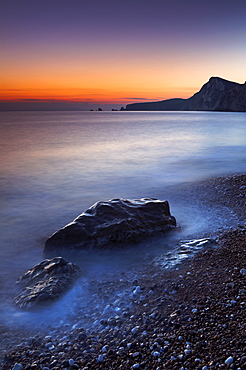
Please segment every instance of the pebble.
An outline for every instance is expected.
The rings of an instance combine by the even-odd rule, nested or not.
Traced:
[[[54,343],[48,342],[50,343],[45,344],[45,347],[50,350],[52,350],[56,347],[52,344]]]
[[[135,327],[130,331],[133,333],[133,334],[137,332],[140,327],[141,326],[137,326]]]
[[[103,362],[104,358],[104,355],[99,355],[97,359],[98,362]]]
[[[104,353],[108,351],[108,346],[106,344],[103,348],[102,346],[102,352],[104,352]]]
[[[138,286],[134,289],[133,294],[134,295],[138,294],[141,290],[141,288],[142,287]]]
[[[12,370],[22,370],[23,368],[22,364],[16,363],[15,362],[14,368],[13,366]]]
[[[228,357],[225,361],[225,364],[232,364],[234,361],[233,357],[232,356]]]
[[[73,366],[75,362],[73,359],[69,359],[68,362],[70,366]]]
[[[133,365],[132,368],[133,369],[137,369],[141,366],[139,365],[141,364],[137,363]]]
[[[240,272],[242,275],[246,275],[246,269],[241,269]]]

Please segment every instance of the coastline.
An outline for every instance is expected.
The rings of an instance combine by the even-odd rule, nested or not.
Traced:
[[[12,369],[15,363],[23,364],[23,369],[39,369],[41,364],[44,369],[135,369],[218,369],[222,368],[241,369],[246,367],[245,335],[246,275],[242,272],[246,269],[245,260],[246,236],[245,204],[246,192],[246,176],[242,174],[215,178],[187,185],[187,190],[208,206],[211,204],[218,205],[231,209],[237,216],[239,221],[237,229],[220,232],[219,229],[216,238],[219,246],[201,251],[174,270],[169,271],[150,264],[145,271],[138,271],[138,280],[133,283],[140,287],[143,298],[137,295],[125,318],[115,318],[115,322],[104,323],[104,331],[89,333],[78,327],[59,329],[55,335],[48,338],[48,333],[35,333],[30,330],[1,327],[0,338],[4,351],[1,357],[3,370]]]

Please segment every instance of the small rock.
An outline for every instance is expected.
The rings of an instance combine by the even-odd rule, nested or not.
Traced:
[[[20,292],[14,299],[16,305],[23,309],[32,309],[44,303],[51,302],[61,297],[72,285],[79,276],[80,274],[80,268],[75,264],[66,261],[61,257],[56,257],[52,259],[47,259],[34,266],[18,279],[16,283],[22,286],[22,290]],[[46,339],[50,339],[48,335]]]
[[[138,326],[134,327],[131,331],[133,334],[137,332],[137,331],[140,327],[141,326]]]
[[[232,356],[228,357],[225,361],[225,364],[232,364],[234,361],[233,357]]]
[[[73,359],[69,359],[69,361],[68,362],[70,366],[73,366],[75,362]]]
[[[12,370],[22,370],[23,368],[22,364],[16,363],[15,362],[14,368],[13,366]]]
[[[133,294],[134,295],[138,294],[141,290],[141,288],[142,287],[138,286],[134,289]]]
[[[104,356],[103,355],[99,355],[97,359],[98,362],[103,362],[104,358]]]
[[[102,352],[104,353],[108,351],[108,346],[106,344],[103,348],[102,346]]]
[[[241,363],[243,364],[246,363],[246,356],[243,356],[241,359]]]

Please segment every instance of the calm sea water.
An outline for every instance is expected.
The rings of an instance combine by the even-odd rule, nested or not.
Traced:
[[[183,112],[0,112],[0,125],[1,175],[0,179],[1,193],[1,247],[0,251],[1,271],[0,288],[4,303],[2,311],[11,306],[15,280],[28,269],[42,260],[42,249],[45,241],[49,235],[72,220],[96,201],[122,197],[127,198],[155,197],[165,199],[170,190],[183,183],[228,174],[246,172],[246,115],[241,113]],[[208,212],[202,211],[195,205],[191,205],[187,199],[172,202],[170,196],[171,211],[183,228],[183,236],[201,232],[215,224]],[[162,240],[156,248],[148,245],[141,257],[132,251],[118,255],[97,258],[88,257],[87,264],[91,264],[91,271],[119,270],[138,263],[149,257],[149,247],[153,256],[168,247]],[[99,268],[100,258],[105,258],[103,268]],[[226,223],[222,220],[217,225]]]

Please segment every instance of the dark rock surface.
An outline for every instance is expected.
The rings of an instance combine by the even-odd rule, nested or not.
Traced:
[[[84,212],[71,223],[56,232],[46,241],[44,252],[46,255],[58,248],[80,248],[107,247],[129,243],[134,243],[144,239],[151,235],[167,231],[175,227],[176,223],[175,217],[171,216],[168,202],[150,198],[145,198],[137,200],[115,199],[103,202],[98,202]]]
[[[134,103],[126,106],[126,110],[134,110],[143,111],[147,110],[176,111],[223,111],[242,112],[246,112],[246,83],[240,84],[217,77],[211,77],[207,83],[203,85],[199,92],[198,92],[188,99],[172,99],[155,102]]]
[[[29,270],[17,280],[17,284],[25,285],[20,293],[15,298],[15,302],[20,308],[29,309],[36,307],[42,303],[46,303],[58,298],[69,289],[80,274],[80,270],[78,266],[70,262],[66,262],[62,257],[58,257],[51,259],[46,259]]]
[[[153,102],[134,103],[126,105],[126,110],[129,111],[175,111],[180,110],[180,111],[184,110],[186,101],[186,99],[176,98],[172,99],[171,99]]]
[[[246,84],[240,84],[222,79],[217,77],[211,77],[209,81],[204,85],[202,87],[200,91],[187,100],[185,107],[185,110],[210,111],[246,111],[246,101],[245,88]]]

